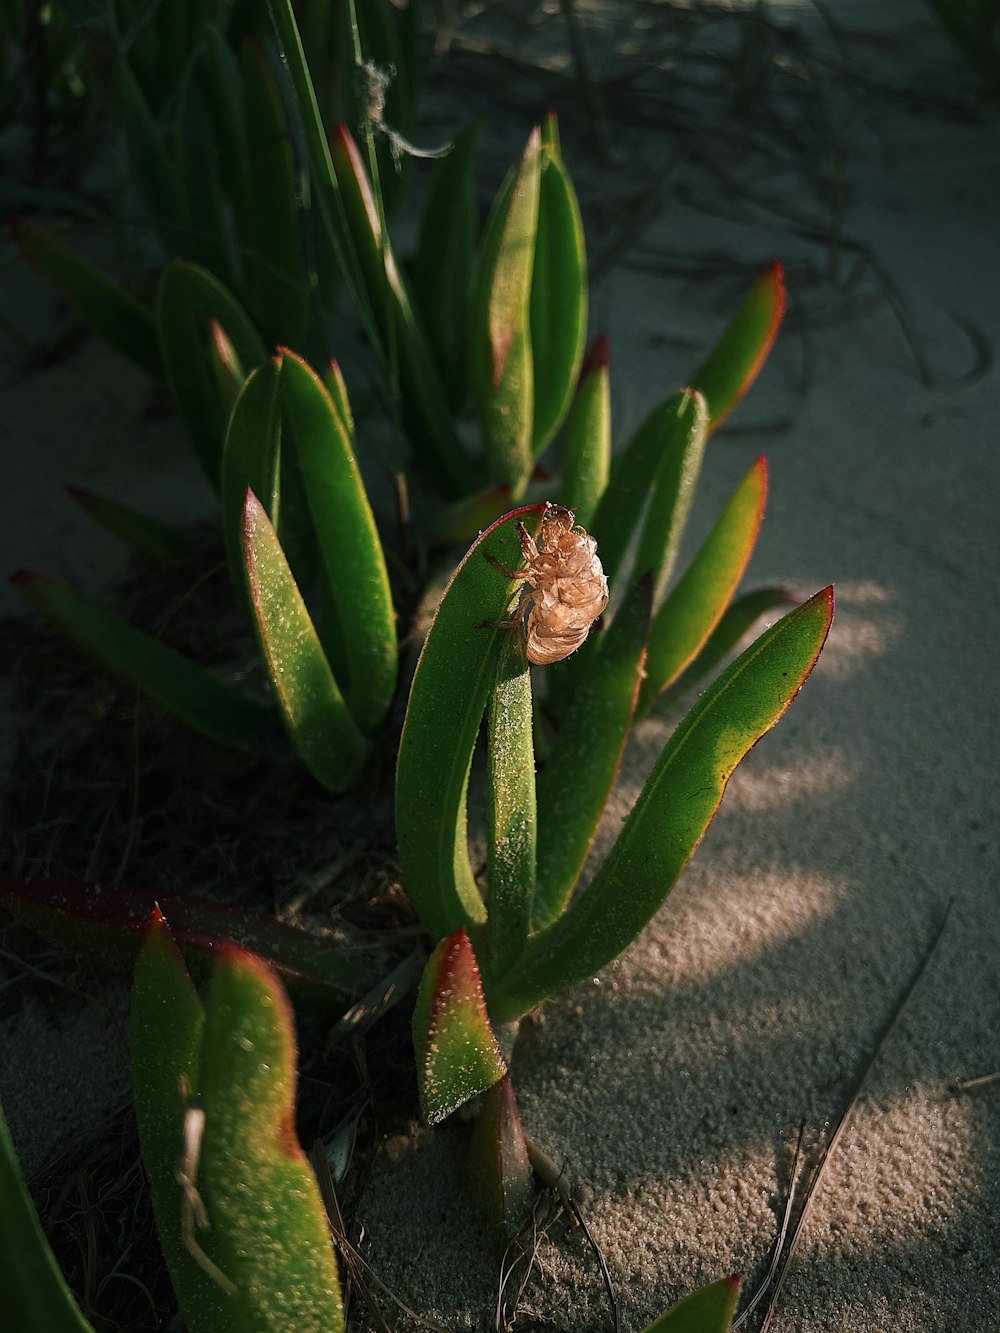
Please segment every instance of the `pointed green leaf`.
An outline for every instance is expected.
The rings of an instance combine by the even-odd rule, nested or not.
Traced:
[[[692,689],[703,680],[731,653],[757,620],[779,607],[789,607],[795,603],[795,598],[787,589],[779,587],[765,587],[747,593],[736,599],[728,606],[717,626],[692,662],[670,686],[658,696],[657,705],[668,705]]]
[[[71,881],[0,879],[0,901],[18,921],[57,946],[85,955],[111,970],[132,973],[142,934],[154,909],[159,907],[170,922],[173,936],[189,967],[200,981],[222,942],[228,940],[250,950],[270,962],[299,1001],[320,1012],[342,1014],[345,1007],[374,986],[382,974],[380,967],[357,953],[338,950],[326,936],[307,932],[264,914],[250,912],[193,895],[106,884],[90,884]]]
[[[198,1082],[204,1131],[196,1182],[210,1223],[200,1243],[234,1287],[241,1328],[285,1333],[291,1329],[341,1333],[344,1326],[342,1301],[332,1240],[319,1189],[295,1133],[296,1050],[294,1016],[277,976],[259,959],[232,945],[221,949],[206,1005]],[[209,1333],[213,1325],[201,1322],[197,1328]]]
[[[767,474],[765,459],[761,455],[747,472],[692,562],[654,617],[649,640],[646,675],[639,701],[639,713],[646,712],[661,690],[669,686],[697,655],[721,619],[739,583],[756,542],[766,502]]]
[[[480,131],[478,122],[471,122],[456,134],[449,153],[436,164],[426,202],[413,272],[414,291],[437,362],[449,384],[453,406],[460,406],[465,397],[464,384],[465,341],[474,252],[476,220],[472,168]]]
[[[505,1074],[486,1094],[478,1114],[470,1147],[470,1173],[484,1208],[487,1224],[503,1250],[529,1221],[534,1193],[534,1179],[516,1099],[509,1076]]]
[[[476,627],[481,623],[503,620],[516,587],[485,559],[487,553],[509,570],[518,567],[521,557],[516,525],[519,519],[532,526],[544,507],[538,505],[516,510],[497,521],[478,538],[453,575],[439,605],[416,668],[400,743],[396,782],[396,818],[400,860],[408,892],[427,929],[436,939],[485,920],[485,912],[468,858],[465,795],[473,751],[496,668],[502,630]]]
[[[492,479],[509,484],[516,499],[521,494],[531,474],[534,397],[531,327],[531,294],[538,216],[542,153],[540,131],[536,128],[531,134],[517,170],[501,187],[484,231],[471,310],[471,380],[486,441],[488,466]]]
[[[163,378],[164,370],[153,312],[105,273],[55,237],[33,224],[17,219],[13,225],[15,238],[26,258],[68,298],[85,321],[118,352],[155,378]]]
[[[83,488],[68,485],[67,492],[85,511],[108,531],[126,542],[136,550],[162,563],[171,563],[184,559],[190,552],[190,540],[183,530],[166,525],[131,507]]]
[[[619,769],[642,679],[652,600],[651,578],[648,574],[637,583],[617,614],[589,671],[583,675],[561,720],[553,747],[538,778],[538,879],[532,925],[537,929],[558,917],[581,872]]]
[[[335,403],[314,370],[291,352],[284,352],[281,371],[281,394],[287,430],[300,464],[301,475],[330,592],[344,633],[342,645],[349,672],[344,691],[351,713],[362,731],[374,732],[383,722],[395,691],[397,667],[395,620],[387,569],[376,526],[347,431]]]
[[[729,1333],[736,1310],[741,1285],[739,1276],[733,1276],[705,1287],[683,1299],[646,1327],[643,1333]]]
[[[230,406],[220,391],[213,365],[213,321],[221,325],[242,365],[258,366],[268,355],[262,341],[239,302],[206,270],[179,260],[168,265],[159,288],[157,318],[167,378],[187,426],[199,460],[216,490],[220,487],[222,450]]]
[[[695,412],[690,391],[682,391],[667,398],[649,413],[612,464],[611,477],[594,514],[592,532],[597,540],[605,573],[612,587],[618,583],[628,548],[648,501],[661,465],[670,454],[684,457],[693,426]]]
[[[334,792],[344,791],[353,783],[370,753],[370,747],[351,716],[338,685],[333,676],[310,617],[273,528],[258,498],[248,489],[244,507],[244,552],[249,591],[260,642],[274,690],[293,744],[315,779]]]
[[[584,233],[575,191],[560,156],[554,115],[549,116],[552,127],[542,149],[534,257],[530,298],[530,338],[533,368],[533,417],[531,449],[536,456],[542,452],[563,421],[571,403],[583,353],[587,321],[587,278]]]
[[[203,1010],[162,912],[152,909],[136,964],[131,1006],[131,1054],[134,1102],[143,1164],[148,1177],[159,1239],[177,1300],[191,1328],[218,1329],[220,1333],[238,1333],[242,1327],[236,1303],[198,1262],[185,1243],[181,1226],[186,1196],[176,1176],[183,1145],[185,1111],[198,1091],[199,1057],[204,1020]]]
[[[707,400],[711,431],[715,430],[750,387],[763,365],[777,336],[785,306],[785,293],[782,265],[776,262],[754,284],[711,353],[691,378],[691,387],[699,390]]]
[[[510,637],[501,643],[495,683],[490,695],[487,726],[487,788],[489,953],[487,966],[490,974],[500,975],[519,958],[527,938],[536,878],[536,807],[531,678],[521,639]]]
[[[420,462],[450,496],[470,490],[476,474],[456,435],[445,391],[387,235],[383,230],[372,187],[356,144],[344,126],[339,126],[332,144],[332,159],[344,212],[374,321],[381,332],[379,345],[396,351],[403,420]],[[392,357],[387,354],[386,363],[391,369]]]
[[[602,334],[594,340],[581,368],[580,381],[562,436],[561,495],[566,506],[575,511],[578,524],[589,529],[600,498],[608,484],[611,454],[611,416],[608,338]]]
[[[3,1114],[0,1108],[0,1283],[3,1291],[4,1315],[10,1329],[23,1333],[93,1333],[92,1327],[83,1316],[67,1286],[46,1239],[22,1175]]]
[[[218,320],[211,320],[209,352],[220,400],[226,410],[231,410],[244,384],[246,376],[243,366],[230,339]]]
[[[779,720],[808,676],[825,641],[833,613],[832,588],[826,588],[773,626],[736,660],[699,699],[668,741],[611,851],[585,892],[573,900],[557,922],[530,938],[524,963],[490,990],[491,1012],[497,1021],[511,1021],[551,994],[596,973],[631,943],[663,901],[711,823],[732,772],[754,744]]]
[[[300,249],[297,220],[297,179],[284,110],[273,77],[259,47],[248,42],[242,50],[241,66],[246,134],[252,149],[249,159],[253,233],[249,252],[246,257],[248,283],[267,338],[273,344],[299,345],[304,335],[308,316],[308,286]]]
[[[332,400],[341,424],[353,449],[354,445],[354,421],[345,381],[339,365],[335,359],[330,359],[323,376],[323,382]]]
[[[221,479],[223,530],[231,579],[240,601],[252,620],[253,612],[247,589],[244,558],[243,513],[247,488],[260,498],[272,524],[277,524],[280,504],[281,408],[279,393],[281,358],[276,356],[258,367],[247,379],[231,413],[224,443]]]
[[[422,1116],[429,1124],[440,1122],[470,1098],[487,1090],[507,1072],[489,1022],[477,962],[465,931],[461,929],[441,941],[431,955],[419,987],[413,1019],[413,1032]]]
[[[86,652],[200,733],[228,747],[253,753],[269,747],[275,736],[273,717],[267,707],[246,698],[199,665],[132,626],[116,612],[103,607],[66,584],[39,573],[21,570],[12,580],[20,593],[51,623]]]
[[[708,421],[705,399],[696,391],[685,396],[672,426],[654,480],[653,489],[633,566],[635,574],[641,575],[648,570],[653,572],[654,602],[659,601],[672,572],[689,513],[703,457]]]

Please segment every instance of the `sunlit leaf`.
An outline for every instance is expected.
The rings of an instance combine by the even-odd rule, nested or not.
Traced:
[[[750,387],[764,363],[777,336],[785,308],[785,291],[782,265],[776,262],[753,285],[712,351],[690,379],[691,387],[699,390],[707,400],[711,432],[715,430]]]
[[[729,1333],[736,1310],[741,1285],[739,1276],[733,1276],[707,1286],[684,1298],[647,1326],[643,1333]]]
[[[477,963],[465,931],[460,929],[439,942],[429,960],[419,987],[413,1019],[413,1033],[422,1116],[429,1123],[438,1123],[471,1097],[487,1090],[507,1072],[489,1022]]]
[[[578,524],[588,529],[598,503],[608,483],[611,457],[611,410],[608,341],[603,333],[594,340],[581,368],[580,382],[561,437],[562,460],[560,493],[563,503],[575,512]]]
[[[497,1021],[507,1022],[532,1008],[546,996],[593,975],[625,949],[661,904],[711,823],[733,771],[752,746],[779,720],[811,671],[828,633],[833,611],[832,588],[826,588],[771,627],[732,664],[699,699],[669,739],[608,856],[585,891],[571,901],[562,917],[529,940],[524,962],[490,988],[490,1010]]]
[[[654,603],[659,601],[673,571],[702,463],[708,420],[705,400],[697,391],[685,395],[665,441],[662,456],[656,474],[633,565],[634,574],[652,573]]]
[[[761,455],[747,472],[686,571],[654,616],[649,639],[646,674],[639,702],[640,713],[647,710],[659,692],[670,685],[697,655],[721,619],[739,583],[757,539],[766,501],[767,475],[765,460]]]
[[[496,668],[501,630],[477,627],[480,623],[504,620],[515,586],[486,559],[486,553],[510,570],[521,561],[516,521],[532,524],[544,506],[538,505],[516,510],[496,522],[479,537],[456,570],[442,598],[416,668],[400,744],[396,784],[396,820],[400,860],[408,892],[427,929],[438,939],[461,926],[473,927],[485,919],[483,904],[469,863],[465,795],[473,751]]]
[[[306,607],[267,514],[252,491],[247,491],[244,509],[244,551],[249,591],[262,650],[286,727],[301,758],[317,780],[334,792],[344,791],[353,783],[370,753],[370,746],[354,722],[328,663]]]

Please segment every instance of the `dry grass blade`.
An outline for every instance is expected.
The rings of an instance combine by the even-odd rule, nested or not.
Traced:
[[[911,1000],[939,946],[949,919],[952,905],[950,903],[932,941],[884,1028],[863,1068],[833,1133],[821,1152],[812,1171],[790,1239],[778,1267],[759,1333],[768,1333],[788,1268],[795,1252],[827,1164],[836,1150],[853,1117],[869,1076],[886,1044]]]
[[[778,1273],[793,1212],[802,1157],[802,1149],[805,1125],[803,1121],[799,1129],[788,1189],[782,1214],[782,1218],[768,1270],[746,1307],[732,1323],[731,1329],[734,1333],[745,1324],[763,1299]]]
[[[952,1084],[952,1091],[956,1093],[968,1091],[973,1089],[991,1084],[1000,1079],[1000,1071],[989,1074],[957,1081]]]
[[[593,1236],[576,1202],[571,1200],[570,1205],[571,1210],[596,1257],[611,1309],[615,1333],[620,1333],[621,1326],[620,1311],[616,1293],[606,1260],[597,1242]]]

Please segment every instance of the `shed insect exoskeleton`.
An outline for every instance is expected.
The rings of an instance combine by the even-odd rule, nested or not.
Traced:
[[[484,627],[509,628],[525,625],[527,662],[537,665],[548,665],[566,658],[583,644],[592,625],[608,604],[608,583],[596,552],[597,542],[581,528],[574,528],[575,514],[563,506],[548,504],[542,517],[537,542],[519,521],[517,525],[524,564],[517,570],[507,570],[487,554],[487,559],[507,577],[529,584],[510,620],[499,622],[483,622]]]

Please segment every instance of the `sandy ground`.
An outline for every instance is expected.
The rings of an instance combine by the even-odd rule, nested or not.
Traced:
[[[789,319],[767,370],[732,424],[711,446],[690,535],[691,550],[753,457],[766,451],[772,479],[768,514],[748,584],[785,583],[804,595],[835,582],[838,616],[822,660],[792,711],[739,770],[705,844],[644,936],[602,976],[551,1003],[523,1028],[513,1071],[527,1131],[567,1168],[616,1286],[628,1333],[696,1285],[738,1270],[751,1288],[765,1272],[789,1186],[799,1125],[812,1158],[845,1106],[885,1026],[952,907],[921,984],[878,1056],[813,1202],[771,1326],[803,1333],[997,1328],[1000,1290],[1000,1082],[957,1093],[954,1082],[1000,1070],[996,807],[997,536],[1000,307],[1000,128],[995,114],[976,109],[974,81],[917,6],[832,5],[851,33],[851,79],[823,75],[842,50],[811,8],[769,7],[810,44],[821,125],[797,120],[796,104],[776,105],[776,137],[801,127],[805,147],[766,159],[750,146],[728,184],[710,172],[714,138],[691,170],[668,178],[661,211],[594,291],[591,326],[611,331],[618,438],[692,368],[754,271],[781,257],[789,273]],[[454,1330],[493,1328],[497,1270],[463,1187],[468,1126],[457,1121],[386,1145],[365,1199],[366,1254],[380,1276],[413,1308]],[[15,523],[4,532],[4,560],[98,582],[115,572],[108,547],[94,558],[51,485],[60,478],[97,485],[128,453],[147,404],[125,374],[117,403],[65,410],[67,384],[92,385],[105,354],[87,344],[45,389],[61,422],[36,431],[15,480]],[[556,1221],[545,1240],[516,1325],[588,1333],[612,1327],[599,1270],[581,1236]],[[611,105],[614,199],[671,160],[672,132],[617,126]],[[607,847],[676,717],[642,726],[602,836]],[[39,1087],[30,1049],[7,1046],[4,1089]],[[158,425],[156,491],[170,495],[175,435]],[[38,387],[8,385],[8,422],[41,412]],[[598,68],[629,31],[599,11]],[[601,220],[598,166],[578,168],[587,207]],[[8,1104],[17,1139],[31,1151],[26,1112]],[[511,145],[527,130],[534,108],[507,124]],[[567,156],[575,173],[581,135],[567,129]],[[56,428],[74,452],[46,452]]]

